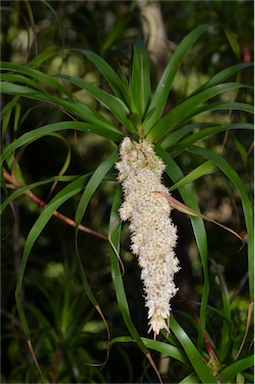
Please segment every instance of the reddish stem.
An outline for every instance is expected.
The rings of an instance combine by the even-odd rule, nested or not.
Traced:
[[[79,230],[102,239],[108,241],[108,237],[99,232],[90,229],[80,224],[78,227]],[[47,205],[47,204],[32,192],[29,190],[25,192],[27,196],[40,206],[46,209]],[[53,214],[54,216],[63,221],[67,224],[76,227],[75,221],[57,211],[54,211]],[[13,179],[11,175],[8,172],[4,171],[4,177],[7,182],[18,188],[22,187],[23,185],[18,182],[17,180]]]

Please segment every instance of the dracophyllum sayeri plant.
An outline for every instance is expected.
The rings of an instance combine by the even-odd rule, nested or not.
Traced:
[[[164,112],[171,88],[179,67],[189,50],[200,36],[215,25],[207,24],[198,27],[185,37],[172,55],[155,89],[151,89],[149,55],[144,45],[138,43],[134,45],[129,75],[125,74],[120,64],[118,73],[100,56],[88,50],[75,50],[94,65],[108,85],[108,91],[82,79],[68,75],[50,76],[35,68],[56,52],[50,51],[39,56],[24,66],[3,62],[2,67],[2,94],[15,95],[11,105],[20,97],[52,103],[73,117],[75,121],[65,121],[49,124],[25,133],[4,147],[2,154],[5,178],[16,170],[16,184],[19,188],[3,202],[2,209],[14,199],[30,190],[33,186],[25,185],[13,151],[46,135],[62,136],[58,131],[71,130],[93,133],[113,141],[117,147],[98,167],[93,174],[82,176],[74,180],[48,202],[29,234],[25,243],[21,268],[18,278],[16,293],[17,307],[26,336],[30,342],[29,327],[21,304],[20,293],[28,256],[36,240],[51,217],[62,204],[85,188],[78,204],[74,221],[76,232],[76,245],[82,280],[88,296],[101,314],[100,308],[88,283],[84,269],[79,258],[77,235],[87,207],[92,196],[106,176],[112,173],[119,184],[114,197],[110,216],[108,239],[111,250],[110,254],[112,277],[119,307],[131,337],[119,337],[111,342],[135,340],[154,367],[148,348],[163,352],[190,367],[190,374],[185,378],[191,382],[215,383],[232,381],[237,374],[252,365],[252,359],[248,357],[240,360],[238,365],[233,361],[225,370],[212,350],[205,351],[204,341],[208,298],[210,292],[208,270],[208,255],[204,216],[199,213],[199,208],[190,184],[197,179],[218,168],[230,181],[240,194],[248,237],[248,271],[251,296],[253,292],[253,225],[251,204],[244,185],[236,172],[221,154],[206,148],[206,138],[217,134],[237,129],[247,130],[252,128],[252,124],[233,122],[220,124],[213,121],[197,122],[195,117],[205,112],[238,110],[244,113],[252,113],[252,106],[232,100],[226,101],[214,101],[221,95],[230,91],[235,96],[239,89],[247,87],[238,81],[229,81],[234,75],[238,79],[239,73],[251,64],[238,63],[223,70],[202,85],[167,113]],[[171,217],[171,209],[177,209],[189,215],[203,268],[203,289],[201,299],[198,334],[196,347],[171,314],[171,298],[179,291],[174,282],[174,276],[182,266],[175,254],[175,247],[178,241],[177,229]],[[140,337],[132,321],[122,277],[125,272],[121,260],[120,238],[122,223],[127,221],[129,226],[131,252],[137,257],[144,289],[144,298],[148,313],[148,332],[152,331],[154,340],[160,332],[165,336],[166,343]],[[200,156],[205,161],[185,177],[175,158],[185,151]],[[99,110],[86,105],[77,100],[70,90],[72,86],[85,90],[102,106]],[[230,302],[224,296],[224,315],[230,320]],[[170,193],[177,188],[184,203],[174,199]],[[165,172],[173,182],[171,186],[163,184],[162,177]],[[4,110],[4,128],[8,125],[8,103]],[[224,326],[222,332],[225,343],[230,335]],[[236,48],[233,36],[228,32],[229,42]],[[178,343],[173,342],[173,333]]]

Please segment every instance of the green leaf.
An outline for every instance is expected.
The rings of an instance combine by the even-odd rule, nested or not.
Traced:
[[[135,131],[133,125],[129,117],[130,112],[127,106],[123,102],[123,101],[116,97],[87,82],[87,81],[75,77],[64,75],[60,75],[59,77],[64,79],[71,83],[76,85],[80,87],[81,89],[85,89],[97,100],[113,114],[117,119],[117,120],[121,122],[123,126],[127,128],[131,131]]]
[[[49,48],[51,49],[46,49],[38,55],[33,59],[27,63],[27,66],[30,67],[35,68],[39,66],[44,62],[50,58],[55,56],[62,51],[58,48]]]
[[[207,137],[202,133],[204,132],[208,132],[207,136],[230,129],[254,129],[252,124],[242,122],[238,123],[216,125],[212,127],[207,127],[212,124],[212,122],[205,123],[194,123],[186,125],[177,129],[166,137],[161,144],[164,149],[168,149],[172,147],[176,148],[175,144],[187,134],[198,128],[203,128],[198,132],[194,132],[191,137],[186,140],[192,140],[192,142],[196,142],[200,135],[200,139]],[[188,119],[201,113],[210,111],[219,110],[224,110],[228,111],[235,110],[254,114],[254,107],[245,103],[227,102],[220,102],[218,103],[214,103],[206,104],[194,109],[187,117]],[[183,140],[181,145],[186,142]],[[205,128],[209,130],[205,131]],[[193,141],[193,136],[195,139]]]
[[[75,49],[74,51],[81,53],[83,55],[89,59],[97,68],[106,80],[112,89],[115,95],[124,102],[128,105],[130,105],[130,102],[125,85],[123,83],[116,73],[108,63],[102,58],[93,52],[88,50]]]
[[[189,133],[200,128],[204,128],[208,126],[208,123],[191,123],[193,124],[188,124],[183,127],[181,127],[177,129],[169,135],[162,141],[161,146],[162,148],[167,149],[173,146],[175,147],[175,144],[179,141],[185,136]]]
[[[194,116],[196,116],[204,112],[215,111],[230,111],[235,110],[242,111],[242,112],[254,114],[254,108],[253,106],[246,103],[228,102],[218,102],[216,103],[207,103],[204,105],[200,106],[196,108],[187,115],[186,119],[188,119]]]
[[[14,84],[13,83],[3,82],[1,89],[2,93],[13,94],[23,96],[29,98],[46,102],[51,103],[55,106],[62,108],[75,115],[81,119],[89,122],[94,125],[94,129],[88,129],[102,136],[113,139],[114,138],[107,134],[114,131],[120,137],[122,135],[116,127],[102,115],[94,109],[84,104],[77,101],[75,102],[71,102],[52,95],[39,92],[30,88]],[[115,133],[115,139],[118,140]]]
[[[186,120],[190,117],[190,113],[197,107],[202,104],[209,99],[214,97],[222,93],[243,87],[245,85],[234,83],[223,83],[225,84],[216,85],[208,89],[204,90],[197,94],[187,99],[170,111],[170,112],[154,125],[148,134],[148,139],[149,139],[155,142],[161,140],[179,124]]]
[[[35,90],[37,90],[41,92],[43,94],[47,94],[43,87],[34,81],[27,77],[23,76],[19,74],[8,73],[5,73],[1,74],[1,81],[7,82],[8,83],[21,83],[35,88]],[[6,85],[3,85],[3,89],[6,89]],[[14,88],[16,86],[13,84]],[[27,88],[30,89],[32,88]]]
[[[27,185],[23,186],[19,186],[17,190],[16,190],[9,196],[3,201],[0,207],[0,214],[4,214],[3,213],[6,208],[12,201],[25,194],[29,191],[39,186],[47,184],[56,181],[63,181],[67,182],[68,181],[72,181],[78,177],[76,176],[55,176],[42,181],[37,182]]]
[[[205,89],[209,88],[213,86],[224,82],[236,73],[246,68],[254,66],[253,65],[253,63],[239,63],[232,66],[226,68],[219,72],[208,80],[208,81],[195,90],[190,96],[194,96],[193,95],[198,93]]]
[[[43,326],[44,327],[51,328],[51,326],[50,322],[47,318],[43,313],[43,312],[38,309],[37,306],[33,305],[33,304],[26,302],[23,303],[24,308],[28,309],[31,314],[38,320],[39,324]]]
[[[43,210],[41,214],[31,229],[27,237],[24,247],[24,251],[22,257],[20,268],[17,281],[15,293],[16,304],[19,315],[24,332],[27,340],[30,340],[30,333],[29,328],[22,304],[20,293],[24,275],[29,255],[34,244],[37,239],[46,225],[53,215],[54,211],[58,209],[59,206],[72,197],[78,193],[81,189],[89,176],[85,175],[74,181],[64,188],[51,200],[47,207]]]
[[[220,284],[222,297],[223,307],[224,318],[227,320],[223,322],[223,325],[221,331],[221,350],[223,355],[225,352],[229,343],[232,342],[231,337],[231,324],[232,326],[231,317],[231,312],[230,297],[225,280],[224,279],[222,272],[219,267],[217,263],[212,259],[210,259],[211,262],[213,266],[217,276]]]
[[[157,351],[184,363],[185,365],[189,365],[189,362],[182,350],[176,347],[171,345],[164,342],[159,341],[146,338],[142,338],[142,340],[147,348]]]
[[[132,113],[137,114],[141,123],[143,117],[148,105],[150,98],[151,93],[150,84],[150,73],[149,66],[148,53],[146,47],[142,44],[136,43],[133,50],[133,58],[131,74],[129,84],[129,92],[131,103],[131,109]]]
[[[2,164],[7,155],[18,148],[40,138],[44,136],[54,134],[54,132],[64,130],[68,130],[70,129],[85,132],[93,132],[105,137],[110,138],[114,140],[120,141],[123,137],[121,133],[117,131],[105,131],[94,125],[89,123],[79,122],[68,121],[46,125],[39,128],[33,130],[24,134],[7,146],[5,148],[2,153],[1,160],[1,164]]]
[[[253,367],[254,363],[254,358],[253,356],[249,356],[234,363],[230,365],[220,372],[219,377],[220,381],[224,383],[228,383],[232,382],[237,375],[239,373],[243,371],[248,368]]]
[[[233,124],[220,125],[212,127],[204,128],[203,128],[198,132],[193,133],[188,137],[184,139],[178,144],[174,145],[174,150],[177,151],[183,150],[187,148],[191,145],[216,134],[222,132],[229,131],[237,129],[249,130],[253,130],[253,125],[249,123],[231,123]],[[168,142],[164,142],[164,145],[161,146],[165,148],[165,144]]]
[[[142,340],[131,319],[129,308],[126,295],[121,273],[119,265],[119,260],[115,253],[115,251],[112,247],[110,250],[111,270],[113,283],[118,304],[120,310],[126,325],[132,337],[135,341],[144,354],[147,355],[148,351]],[[120,247],[121,221],[116,221],[118,217],[118,209],[120,204],[121,194],[121,189],[119,185],[115,194],[110,217],[109,227],[111,230],[111,242],[119,253]]]
[[[19,96],[16,96],[9,102],[4,106],[1,112],[2,122],[2,141],[4,137],[9,124],[12,113],[19,98]]]
[[[225,27],[224,31],[231,47],[237,58],[240,60],[241,55],[240,46],[236,37],[234,33],[228,29],[226,28]]]
[[[103,51],[107,51],[109,49],[114,46],[115,42],[119,40],[123,31],[130,19],[131,14],[126,14],[125,12],[125,15],[120,18],[118,16],[115,21],[110,30],[104,37],[104,41],[102,45],[102,47]]]
[[[150,116],[146,121],[146,123],[144,126],[144,131],[146,135],[155,123],[159,120],[162,114],[165,107],[166,103],[171,87],[172,83],[174,79],[178,69],[183,59],[189,50],[196,41],[201,35],[203,33],[210,28],[217,25],[216,23],[209,23],[201,25],[196,28],[185,37],[179,45],[170,59],[166,67],[158,85],[155,92],[150,104],[148,111],[149,112],[154,109],[153,113]]]
[[[117,147],[110,156],[109,156],[100,164],[91,177],[85,189],[77,207],[75,215],[76,231],[77,236],[78,227],[83,217],[91,198],[98,187],[108,172],[117,161],[119,156]]]
[[[141,338],[145,346],[150,349],[162,353],[179,361],[189,366],[189,362],[184,352],[176,347],[171,345],[164,342],[154,340],[147,338],[141,337],[143,338]],[[131,337],[127,336],[120,336],[122,337],[117,337],[111,340],[111,344],[117,343],[130,342],[134,342],[134,341]]]
[[[65,94],[68,98],[71,98],[71,95],[66,88],[53,77],[33,68],[31,68],[27,66],[23,66],[16,64],[8,62],[1,62],[0,65],[2,70],[5,70],[12,71],[24,74],[31,77],[33,80],[37,80],[58,91]]]
[[[170,191],[172,191],[183,186],[192,182],[198,179],[199,178],[209,174],[214,170],[216,166],[215,165],[212,161],[207,161],[199,166],[181,179],[181,180],[174,184],[169,190]]]
[[[244,165],[246,167],[248,162],[248,158],[247,151],[246,149],[236,137],[232,136],[233,139],[240,155]]]
[[[191,374],[187,376],[182,380],[178,383],[181,384],[197,384],[199,381],[198,377],[195,373],[191,373]]]
[[[207,238],[204,223],[202,218],[198,217],[190,216],[191,221],[196,241],[201,258],[202,262],[204,278],[203,291],[200,310],[200,324],[198,338],[198,348],[201,352],[202,348],[205,326],[206,322],[208,298],[210,289],[209,284],[208,268],[207,259],[208,255],[207,242]],[[158,153],[163,160],[167,167],[166,172],[173,181],[175,183],[182,179],[184,176],[181,170],[168,153],[161,147],[157,144],[156,149]],[[179,191],[186,205],[187,205],[196,211],[201,212],[195,198],[194,194],[191,188],[187,185],[186,185],[179,188]]]
[[[251,300],[253,298],[254,288],[254,239],[253,216],[253,208],[247,193],[243,182],[239,177],[237,173],[226,160],[216,153],[210,150],[196,146],[189,147],[189,152],[195,153],[209,159],[214,162],[219,169],[227,176],[236,187],[240,193],[247,230],[248,238],[248,264],[249,282]]]
[[[184,330],[180,326],[173,317],[170,317],[170,327],[184,349],[191,364],[202,383],[218,383],[211,371],[209,367],[203,361],[202,357],[188,336]]]

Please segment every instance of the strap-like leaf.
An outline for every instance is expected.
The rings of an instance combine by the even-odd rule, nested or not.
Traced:
[[[130,105],[130,102],[128,94],[125,86],[121,80],[113,69],[105,60],[95,53],[88,50],[76,49],[73,51],[76,51],[80,53],[89,59],[97,68],[106,80],[116,96],[120,99],[124,101],[127,105]]]
[[[239,63],[232,66],[225,68],[209,79],[206,83],[202,85],[193,92],[190,96],[194,96],[193,95],[198,93],[205,89],[209,88],[215,85],[220,84],[224,82],[236,73],[246,68],[254,66],[253,65],[253,63]]]
[[[201,35],[203,33],[210,28],[218,24],[212,23],[207,24],[203,24],[196,28],[185,37],[179,45],[170,59],[160,80],[150,104],[148,111],[149,112],[154,109],[153,113],[150,116],[146,121],[144,128],[145,134],[149,132],[151,128],[160,118],[162,114],[165,107],[168,96],[174,79],[177,71],[183,59],[189,50],[196,41]]]
[[[191,145],[197,143],[202,140],[221,132],[225,132],[239,129],[242,130],[253,130],[253,124],[247,123],[234,123],[230,124],[222,125],[212,127],[204,128],[202,128],[199,132],[195,132],[193,133],[188,137],[182,140],[182,141],[173,147],[176,152],[181,151],[187,148]]]
[[[143,340],[144,345],[150,349],[157,351],[165,355],[173,358],[189,366],[189,362],[184,352],[176,347],[171,345],[164,342],[142,337],[142,342]],[[130,342],[134,342],[133,338],[129,336],[120,336],[122,337],[117,337],[111,340],[111,344],[117,343]]]
[[[106,92],[82,79],[66,75],[62,75],[58,77],[60,77],[66,80],[71,83],[76,85],[83,89],[85,89],[97,100],[105,107],[121,122],[123,126],[127,128],[131,131],[135,131],[133,125],[129,117],[130,112],[127,106],[123,102],[122,100]]]
[[[217,384],[217,381],[209,367],[203,361],[202,357],[190,339],[186,333],[172,316],[170,319],[170,327],[184,349],[190,362],[202,383],[213,383]]]
[[[54,89],[64,94],[69,98],[70,98],[70,94],[67,89],[66,87],[65,87],[58,81],[53,77],[33,68],[31,68],[27,66],[22,66],[14,63],[6,62],[1,62],[0,65],[2,70],[7,70],[9,71],[21,73],[26,75],[30,77],[35,80],[37,80]]]
[[[220,372],[219,377],[220,381],[224,383],[232,383],[237,374],[243,371],[248,368],[253,367],[254,363],[254,358],[253,356],[249,356],[234,363],[230,365]]]
[[[200,217],[203,219],[213,223],[228,231],[237,237],[242,241],[243,241],[242,237],[236,233],[236,232],[220,223],[204,215],[199,212],[197,212],[189,207],[180,202],[167,193],[156,191],[152,193],[157,193],[161,195],[167,199],[171,207],[191,216]]]
[[[94,109],[80,102],[76,101],[75,103],[71,101],[65,100],[59,97],[54,96],[48,93],[43,93],[28,87],[26,87],[8,82],[3,82],[1,85],[1,89],[2,93],[20,95],[31,99],[38,100],[50,103],[63,109],[71,113],[79,118],[88,122],[94,125],[94,129],[91,129],[91,131],[100,134],[105,137],[110,138],[108,135],[111,131],[119,133],[118,137],[123,136],[114,125],[102,115]],[[115,140],[117,137],[115,134]]]
[[[190,216],[191,221],[196,241],[201,258],[202,262],[204,278],[203,291],[201,303],[200,314],[200,324],[198,338],[198,347],[199,351],[202,351],[203,340],[206,321],[207,308],[209,291],[209,285],[208,266],[207,259],[208,255],[207,244],[207,238],[204,224],[203,220],[199,217]],[[175,162],[167,152],[159,146],[156,146],[156,149],[166,165],[167,165],[166,172],[173,181],[174,183],[182,179],[184,176],[181,170]],[[199,207],[196,201],[194,194],[189,186],[186,185],[179,188],[179,191],[185,203],[190,206],[193,210],[199,211]]]
[[[190,117],[190,113],[196,108],[208,100],[220,94],[231,90],[240,88],[245,86],[244,85],[232,82],[234,83],[226,83],[214,86],[208,89],[201,91],[200,93],[193,96],[184,101],[173,109],[170,112],[154,125],[148,134],[148,138],[155,142],[161,140],[179,124],[184,121],[185,121]]]
[[[22,284],[26,266],[29,255],[34,244],[37,239],[46,225],[60,205],[72,197],[80,191],[89,176],[85,175],[74,181],[64,188],[54,197],[48,205],[43,211],[31,229],[29,233],[24,246],[24,250],[19,271],[15,293],[16,303],[21,322],[25,335],[28,341],[30,338],[30,333],[29,328],[25,314],[22,305],[20,294]]]
[[[148,54],[147,50],[144,45],[136,43],[134,47],[133,54],[133,58],[131,74],[129,84],[129,91],[131,103],[131,111],[139,116],[140,123],[148,106],[149,101],[151,92],[150,87],[150,76]]]
[[[226,160],[216,153],[208,149],[195,146],[189,147],[189,151],[197,154],[209,159],[214,162],[219,169],[227,176],[236,187],[239,191],[242,203],[244,215],[246,223],[248,238],[248,264],[249,280],[250,292],[251,298],[253,298],[254,290],[254,243],[253,210],[252,205],[248,196],[244,185],[237,173],[233,168]]]
[[[68,130],[70,129],[85,132],[94,132],[103,136],[109,138],[116,140],[122,139],[122,134],[118,131],[105,131],[101,129],[95,125],[89,123],[69,121],[64,121],[66,122],[62,122],[46,125],[41,127],[33,130],[24,134],[7,146],[5,148],[2,153],[1,160],[1,165],[8,154],[20,147],[25,145],[39,138],[44,136],[53,134],[58,131],[63,130]]]
[[[77,236],[78,227],[83,217],[91,198],[98,187],[108,172],[118,159],[118,149],[116,148],[110,156],[109,156],[100,164],[91,177],[85,189],[77,207],[75,216],[76,228],[76,234]]]
[[[183,186],[192,182],[198,179],[199,178],[209,174],[216,168],[215,164],[211,161],[206,161],[206,162],[202,164],[189,173],[176,183],[170,188],[169,187],[169,191],[172,191]]]
[[[111,268],[112,274],[112,278],[118,303],[118,305],[126,325],[132,337],[136,342],[145,355],[148,351],[141,339],[139,334],[134,325],[131,319],[129,308],[127,300],[121,272],[119,265],[119,260],[114,250],[111,247],[110,252]],[[121,225],[121,221],[114,225],[118,216],[118,209],[120,204],[121,194],[121,190],[120,185],[116,191],[113,203],[110,217],[109,228],[112,228],[111,235],[111,240],[115,248],[119,253],[120,249],[120,241]]]

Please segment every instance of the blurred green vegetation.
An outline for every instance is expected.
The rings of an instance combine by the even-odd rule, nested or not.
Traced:
[[[86,297],[80,280],[74,246],[74,229],[54,217],[48,224],[33,248],[27,266],[22,293],[33,339],[37,340],[35,351],[41,367],[51,382],[156,382],[155,374],[143,355],[134,344],[113,344],[107,364],[102,371],[96,366],[106,359],[107,335],[102,320]],[[1,24],[1,59],[23,65],[51,47],[57,50],[55,56],[44,62],[40,69],[46,73],[75,75],[106,87],[101,77],[89,61],[77,53],[72,52],[71,48],[87,48],[99,54],[117,71],[119,61],[128,73],[134,39],[148,40],[143,28],[142,8],[138,1],[2,1]],[[155,85],[164,65],[182,38],[200,23],[217,21],[234,34],[240,46],[231,48],[222,29],[214,30],[202,37],[186,58],[176,78],[168,102],[167,111],[219,70],[241,61],[248,62],[253,59],[253,2],[249,1],[166,1],[158,2],[167,39],[161,62],[153,61],[152,76]],[[7,208],[2,217],[2,382],[38,382],[39,377],[25,342],[15,306],[14,292],[25,238],[42,209],[26,196],[22,196],[12,206]],[[230,350],[238,351],[246,324],[249,301],[246,274],[246,246],[238,252],[240,244],[232,235],[211,224],[207,224],[210,257],[220,265],[235,304],[234,316],[232,328],[234,348],[230,345],[222,359],[228,364]],[[109,324],[112,337],[128,334],[117,305],[111,277],[108,242],[81,232],[78,239],[81,258],[88,274],[89,282]],[[174,314],[192,332],[189,316],[183,316],[184,312],[192,314],[200,310],[196,304],[202,289],[201,266],[188,218],[175,211],[173,215],[178,227],[179,241],[177,252],[182,268],[176,279],[181,289],[173,304]],[[218,170],[195,182],[193,186],[202,212],[242,234],[245,227],[240,201],[234,189]],[[68,148],[65,142],[53,137],[45,137],[15,152],[27,183],[43,180],[59,173],[65,161]],[[222,147],[226,156],[245,184],[251,198],[253,194],[253,133],[236,130],[234,134],[219,134],[207,142],[211,149]],[[111,151],[114,146],[108,140],[90,133],[85,134],[65,132],[65,137],[71,148],[71,159],[67,175],[84,174],[94,170]],[[53,105],[20,98],[16,104],[4,140],[9,144],[15,137],[48,123],[64,120],[68,117]],[[124,280],[133,320],[141,336],[147,336],[147,320],[137,262],[129,252],[128,232],[125,226],[122,236],[125,271]],[[103,183],[90,201],[83,225],[107,235],[109,218],[115,184]],[[210,268],[211,290],[208,314],[208,333],[214,335],[217,344],[217,332],[223,320],[216,311],[221,307],[217,273],[211,263]],[[186,374],[179,369],[180,362],[171,361],[162,377],[167,382],[179,382]],[[176,158],[186,175],[200,163],[200,158],[187,153]],[[46,203],[51,194],[56,194],[60,189],[58,184],[51,193],[51,186],[47,184],[32,191]],[[61,207],[61,213],[73,219],[79,199],[78,195]],[[101,108],[84,90],[75,94],[86,105]],[[237,101],[253,104],[253,91],[238,92]],[[238,111],[227,117],[218,112],[212,112],[215,121],[241,118]],[[253,69],[247,69],[242,72],[241,82],[252,85]],[[245,358],[248,344],[252,342],[252,332],[249,332],[246,346],[241,353]],[[5,95],[1,99],[2,108],[13,98]],[[153,358],[158,362],[160,355],[154,351]],[[245,380],[251,380],[248,374]]]

